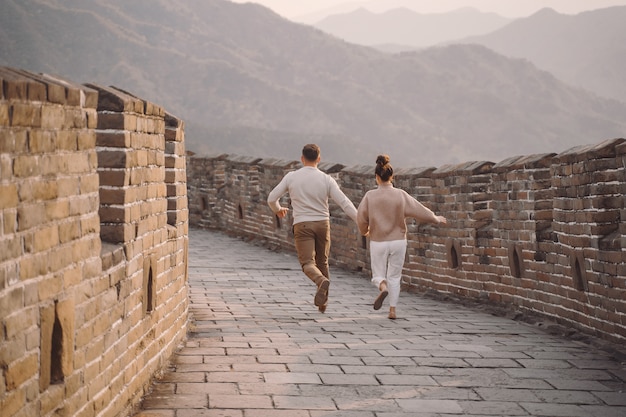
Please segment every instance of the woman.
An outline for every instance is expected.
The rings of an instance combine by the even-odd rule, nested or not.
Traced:
[[[396,307],[399,296],[401,279],[407,244],[405,218],[410,217],[422,222],[437,224],[447,223],[446,218],[435,214],[402,189],[394,188],[392,183],[393,175],[393,169],[389,162],[389,155],[378,155],[376,162],[375,174],[378,187],[367,192],[358,207],[357,222],[360,232],[364,235],[369,235],[372,278],[371,282],[378,287],[380,292],[374,303],[374,309],[379,310],[388,294],[390,307],[388,316],[391,320],[396,318]]]

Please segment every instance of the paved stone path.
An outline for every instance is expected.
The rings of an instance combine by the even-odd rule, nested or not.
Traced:
[[[139,417],[345,417],[513,416],[626,417],[626,365],[610,358],[610,354],[589,345],[548,334],[540,328],[451,303],[440,302],[415,294],[401,293],[397,321],[387,319],[387,303],[377,312],[370,307],[377,293],[366,277],[331,267],[331,283],[328,311],[322,315],[313,304],[314,286],[301,272],[295,255],[271,251],[219,233],[191,229],[189,264],[191,330],[183,347],[173,356],[171,370],[154,383],[153,392],[145,397]]]

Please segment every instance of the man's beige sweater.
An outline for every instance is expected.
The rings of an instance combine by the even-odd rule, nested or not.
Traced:
[[[406,225],[405,221],[406,217],[414,218],[420,222],[439,224],[439,220],[433,212],[403,190],[393,187],[392,183],[382,183],[375,189],[371,190],[366,193],[358,207],[357,222],[361,234],[365,235],[369,232],[370,241],[389,241],[406,239]]]
[[[314,166],[304,166],[297,170],[287,173],[276,187],[269,194],[267,200],[269,206],[275,214],[280,210],[279,200],[285,193],[289,193],[293,210],[294,224],[307,221],[313,221],[328,220],[330,216],[328,199],[329,197],[355,222],[357,210],[349,198],[342,192],[334,178]]]

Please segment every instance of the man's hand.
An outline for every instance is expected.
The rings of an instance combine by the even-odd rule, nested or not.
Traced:
[[[287,214],[289,209],[285,207],[281,207],[279,211],[275,214],[280,218],[284,218]]]

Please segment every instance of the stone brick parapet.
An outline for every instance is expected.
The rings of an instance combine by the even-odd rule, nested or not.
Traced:
[[[516,156],[497,163],[482,161],[435,167],[396,169],[395,186],[404,189],[434,211],[449,218],[446,227],[418,224],[408,219],[408,248],[403,280],[407,289],[483,301],[544,316],[561,324],[616,342],[625,342],[626,335],[626,139],[613,139],[592,145],[575,147],[562,153]],[[191,225],[217,229],[280,249],[293,251],[292,217],[277,219],[266,204],[267,195],[286,173],[301,166],[299,162],[225,155],[193,156],[188,157],[188,187]],[[353,222],[331,203],[332,239],[331,259],[333,264],[369,274],[368,240],[359,235]],[[345,166],[323,162],[319,167],[335,177],[346,194],[357,206],[365,192],[375,186],[373,166]],[[283,205],[289,205],[289,196],[284,196]]]
[[[187,272],[188,226],[183,123],[160,107],[115,88],[76,84],[61,78],[0,67],[0,416],[127,416],[146,391],[153,376],[165,366],[172,353],[185,336],[187,319]]]

